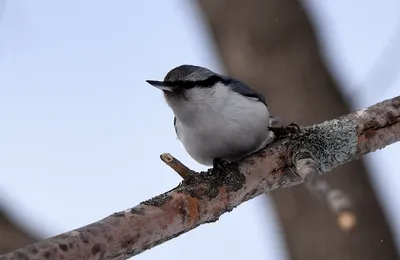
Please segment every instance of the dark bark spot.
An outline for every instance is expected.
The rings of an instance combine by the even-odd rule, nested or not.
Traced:
[[[179,214],[181,215],[181,219],[184,224],[186,220],[189,217],[187,212],[185,203],[183,201],[179,206]]]
[[[128,237],[122,241],[124,242],[121,243],[121,247],[123,248],[127,248],[133,245],[138,241],[139,237],[139,235],[137,235],[133,237]]]
[[[113,237],[112,236],[108,236],[107,239],[108,242],[112,242],[113,241]]]
[[[43,258],[44,256],[47,260],[49,258],[51,254],[49,254],[51,253],[47,251],[43,253]]]
[[[366,121],[363,126],[362,128],[364,128],[361,130],[375,129],[379,128],[379,122],[377,120],[376,116],[373,116],[372,115],[371,120]]]
[[[370,130],[366,130],[364,133],[364,135],[367,140],[374,137],[376,133],[376,131],[374,130],[369,129]]]
[[[68,246],[65,244],[59,244],[59,248],[63,251],[66,252],[68,250]]]
[[[71,242],[70,241],[68,245],[70,249],[74,248],[74,244]]]
[[[89,241],[89,236],[86,234],[81,233],[81,237],[80,235],[81,241],[85,244],[87,244]]]
[[[17,251],[14,255],[15,255],[16,259],[21,260],[29,260],[29,258],[27,254]]]
[[[399,121],[399,116],[398,116],[391,111],[388,111],[387,113],[387,117],[389,122],[387,123],[392,124]]]
[[[34,246],[29,246],[27,250],[30,254],[37,254],[39,252],[37,248]]]
[[[254,189],[252,190],[246,194],[245,193],[244,200],[245,201],[246,201],[254,197],[255,195],[258,191],[257,189]]]
[[[144,212],[145,211],[141,208],[135,207],[133,208],[132,208],[130,212],[133,214],[141,215],[145,215]]]
[[[95,237],[100,233],[103,227],[102,224],[96,223],[94,223],[90,225],[91,226],[87,228],[87,232],[91,235]]]
[[[116,217],[124,217],[125,215],[125,213],[123,212],[116,212],[111,216]]]
[[[400,102],[396,103],[398,102],[393,102],[392,105],[392,107],[396,110],[400,109]]]
[[[100,243],[96,243],[92,248],[91,251],[92,255],[95,255],[102,251],[102,245]]]
[[[145,205],[152,206],[160,207],[164,205],[167,201],[172,200],[172,197],[170,195],[164,194],[162,194],[158,196],[143,202],[141,204]]]

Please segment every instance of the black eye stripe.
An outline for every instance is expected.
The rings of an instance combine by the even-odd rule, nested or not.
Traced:
[[[204,80],[198,81],[163,81],[169,85],[174,86],[185,89],[190,89],[196,87],[203,87],[208,88],[214,86],[216,83],[221,82],[225,82],[227,81],[217,75],[214,75]]]

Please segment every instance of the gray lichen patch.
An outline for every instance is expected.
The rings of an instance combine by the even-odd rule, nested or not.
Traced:
[[[343,119],[339,120],[332,120],[310,127],[303,129],[302,134],[295,140],[295,144],[292,151],[293,157],[293,161],[303,158],[309,155],[316,161],[321,172],[327,172],[335,167],[348,161],[353,158],[357,151],[357,138],[356,125],[349,120]]]

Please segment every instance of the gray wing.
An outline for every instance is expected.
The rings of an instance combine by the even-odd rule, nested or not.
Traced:
[[[176,122],[177,120],[175,116],[174,119],[174,127],[176,134],[179,140],[179,135],[178,130],[176,126]]]
[[[261,94],[255,91],[249,87],[249,86],[242,82],[225,76],[224,78],[231,87],[233,91],[234,91],[244,96],[245,96],[257,99],[258,100],[268,107],[267,104],[265,97]]]
[[[226,76],[222,76],[226,83],[230,85],[233,91],[234,91],[244,96],[245,96],[257,99],[261,102],[268,108],[268,106],[265,97],[261,94],[252,89],[246,84],[242,82]],[[276,126],[280,124],[281,123],[281,119],[279,117],[270,115],[270,125],[272,126]]]

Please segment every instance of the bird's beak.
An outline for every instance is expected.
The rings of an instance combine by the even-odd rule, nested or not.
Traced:
[[[150,80],[146,80],[146,82],[153,86],[157,88],[165,91],[169,91],[172,92],[174,88],[175,87],[170,84],[167,83],[169,82],[160,81]]]

